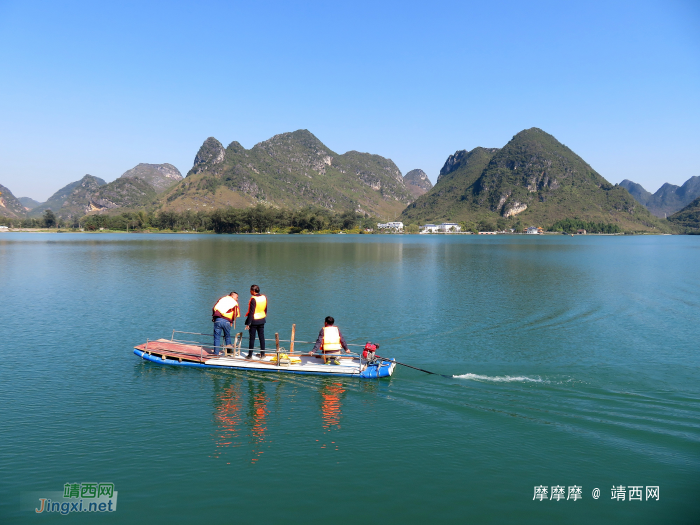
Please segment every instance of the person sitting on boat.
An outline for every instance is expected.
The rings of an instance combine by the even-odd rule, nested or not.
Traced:
[[[314,347],[308,354],[313,355],[321,349],[323,350],[323,356],[324,364],[328,364],[329,358],[326,356],[336,356],[340,355],[340,350],[344,349],[347,353],[351,353],[343,336],[338,327],[333,326],[335,321],[332,316],[326,317],[324,326],[320,332]],[[337,365],[341,364],[338,357],[334,357],[331,362]]]
[[[265,295],[260,294],[260,289],[258,285],[252,285],[250,289],[251,297],[249,301],[248,310],[246,314],[245,329],[249,331],[249,352],[247,358],[252,359],[256,332],[257,332],[261,350],[260,359],[265,358],[265,344],[264,329],[267,313],[267,299]]]
[[[215,354],[219,356],[219,348],[221,340],[221,336],[222,330],[224,335],[226,345],[231,345],[231,340],[230,329],[233,325],[236,318],[240,316],[239,306],[237,301],[238,297],[238,293],[234,291],[229,294],[219,299],[212,309],[212,320],[214,323],[214,346]]]

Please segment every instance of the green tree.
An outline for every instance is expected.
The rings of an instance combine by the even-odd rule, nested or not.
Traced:
[[[46,228],[50,228],[56,225],[57,222],[56,217],[54,213],[51,209],[46,209],[43,214],[43,223]]]
[[[482,232],[487,231],[493,231],[495,230],[495,226],[491,220],[487,219],[482,219],[477,226],[478,230],[478,231]]]

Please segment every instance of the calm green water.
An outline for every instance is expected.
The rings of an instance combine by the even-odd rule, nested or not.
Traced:
[[[0,346],[2,353],[0,400],[0,522],[229,523],[644,523],[697,523],[700,519],[700,358],[697,351],[700,320],[700,237],[246,236],[3,234],[0,238]],[[269,297],[268,338],[278,331],[285,340],[296,322],[298,339],[313,340],[326,314],[334,316],[348,340],[379,342],[383,355],[455,378],[447,379],[399,367],[391,380],[368,381],[163,367],[136,358],[131,347],[150,338],[169,337],[173,329],[210,332],[210,308],[216,299],[234,288],[244,297],[253,282]],[[40,515],[19,509],[21,492],[62,490],[66,482],[113,482],[120,497],[114,514]],[[612,501],[611,486],[660,486],[659,501]],[[534,486],[582,486],[582,500],[533,501]]]

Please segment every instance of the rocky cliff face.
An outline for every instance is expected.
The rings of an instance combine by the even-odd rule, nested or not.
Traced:
[[[616,223],[623,229],[661,231],[669,228],[653,217],[621,187],[610,184],[577,155],[550,135],[537,128],[532,128],[519,133],[501,149],[476,148],[471,151],[459,151],[448,158],[433,189],[406,209],[404,216],[407,220],[424,218],[430,220],[444,219],[473,221],[497,219],[515,222],[520,220],[546,227],[563,218],[576,218],[588,221]]]
[[[183,179],[182,175],[176,167],[168,163],[162,164],[152,164],[140,163],[135,167],[125,172],[120,178],[140,178],[149,184],[155,189],[156,193],[161,193],[169,188]]]
[[[334,167],[340,174],[354,174],[355,180],[390,198],[407,203],[411,200],[410,193],[406,190],[400,170],[391,160],[377,155],[354,151],[350,151],[337,157]],[[351,182],[349,177],[348,182]]]
[[[106,183],[101,179],[88,175],[86,175],[79,183],[64,200],[61,208],[56,212],[60,217],[68,219],[78,218],[84,215],[93,209],[92,201],[99,198],[98,196],[101,188],[106,187]]]
[[[493,157],[484,171],[474,185],[473,196],[475,202],[504,217],[514,216],[530,208],[552,208],[552,215],[557,215],[553,209],[560,205],[573,196],[578,208],[590,207],[593,212],[597,209],[612,208],[622,212],[632,214],[638,206],[621,188],[612,185],[597,173],[577,155],[550,135],[536,127],[519,133]],[[584,211],[580,209],[579,215]]]
[[[102,186],[107,183],[100,178],[88,174],[81,179],[65,186],[56,192],[44,203],[36,207],[29,212],[29,216],[34,217],[40,217],[46,209],[50,209],[58,216],[64,218],[71,218],[83,215],[90,198]]]
[[[19,200],[16,198],[8,188],[0,184],[0,216],[15,219],[23,218],[26,214],[26,210]]]
[[[39,217],[45,209],[51,209],[59,217],[65,219],[76,219],[92,212],[103,212],[120,208],[136,208],[151,205],[156,200],[157,194],[155,188],[149,183],[137,176],[123,176],[108,184],[102,179],[86,174],[82,179],[66,186],[58,191],[46,202],[31,211],[30,216]],[[161,181],[167,181],[169,177],[164,176],[160,171],[154,176]]]
[[[416,222],[420,223],[446,220],[450,221],[459,220],[477,212],[472,202],[472,196],[473,186],[498,149],[477,147],[470,151],[460,150],[449,156],[440,172],[436,185],[404,210],[402,216],[405,222]]]
[[[188,175],[200,173],[206,170],[210,171],[218,164],[224,161],[225,154],[225,150],[223,146],[218,140],[213,137],[209,137],[203,143],[195,157],[193,167],[188,174]]]
[[[433,186],[425,172],[420,169],[415,169],[408,172],[403,178],[404,184],[414,197],[416,198],[424,194],[432,188]]]
[[[127,177],[125,178],[120,178],[99,188],[98,191],[92,194],[85,208],[85,213],[99,211],[106,211],[118,208],[128,208],[132,209],[147,206],[155,202],[157,195],[156,190],[148,183],[142,179],[137,177]]]
[[[351,151],[341,155],[332,151],[306,129],[277,135],[256,145],[249,150],[234,140],[222,153],[222,145],[215,138],[207,138],[195,158],[195,164],[184,181],[166,194],[166,206],[170,209],[185,209],[200,206],[209,208],[223,205],[246,206],[262,203],[280,207],[295,208],[312,205],[341,210],[352,210],[388,215],[399,213],[412,198],[404,184],[401,172],[391,160],[375,155]]]

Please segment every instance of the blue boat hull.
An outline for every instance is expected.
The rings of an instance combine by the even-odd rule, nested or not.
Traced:
[[[312,375],[337,376],[342,377],[358,377],[364,379],[372,379],[390,377],[393,371],[394,361],[368,365],[361,373],[334,373],[331,367],[328,372],[308,371],[298,370],[280,367],[278,368],[252,368],[248,366],[220,365],[182,361],[164,358],[135,349],[134,354],[148,361],[159,364],[174,366],[180,366],[200,368],[206,368],[229,369],[262,372],[291,373],[295,374]]]

